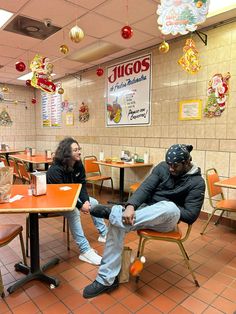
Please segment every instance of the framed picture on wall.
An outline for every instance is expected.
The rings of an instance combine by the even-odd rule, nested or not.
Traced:
[[[193,99],[195,100],[183,100],[179,102],[179,120],[200,120],[202,117],[202,100],[198,99]]]
[[[66,126],[73,126],[74,124],[74,114],[71,112],[67,112],[66,115]]]

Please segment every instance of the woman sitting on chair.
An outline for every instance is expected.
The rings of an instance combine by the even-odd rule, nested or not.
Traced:
[[[85,170],[81,160],[81,149],[77,141],[70,137],[68,137],[60,142],[53,159],[53,163],[47,172],[47,184],[79,183],[83,185],[77,202],[76,207],[73,211],[62,213],[62,215],[68,219],[69,225],[74,239],[79,247],[80,251],[79,259],[86,262],[96,265],[100,265],[101,258],[91,247],[86,237],[85,237],[81,223],[80,215],[80,211],[85,214],[89,214],[91,208],[98,204],[98,201],[88,195],[86,187],[86,181]],[[107,228],[102,218],[91,217],[100,234],[98,241],[101,242],[105,242],[106,238]]]

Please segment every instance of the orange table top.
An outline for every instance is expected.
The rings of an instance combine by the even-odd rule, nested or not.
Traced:
[[[23,152],[26,150],[24,149],[17,149],[11,148],[13,149],[4,150],[0,150],[0,154],[6,154],[6,153],[8,154],[11,153],[9,154],[19,152]]]
[[[52,158],[47,158],[46,159],[45,154],[37,154],[34,156],[29,156],[26,154],[13,154],[15,155],[10,155],[10,157],[20,160],[30,163],[34,164],[45,163],[52,163]]]
[[[23,195],[22,199],[9,203],[0,203],[0,213],[21,213],[54,212],[52,211],[59,212],[70,211],[74,209],[81,189],[81,184],[47,184],[47,192],[45,195],[35,196],[28,196],[28,185],[13,185],[12,188],[11,198],[16,195]],[[59,189],[66,186],[70,187],[71,189],[65,191]]]
[[[107,166],[119,168],[130,168],[145,167],[147,166],[150,167],[154,165],[151,163],[129,163],[117,162],[113,162],[109,163],[111,162],[99,161],[94,161],[94,163],[98,163],[96,164]]]
[[[215,185],[223,187],[236,189],[236,176],[234,177],[233,177],[223,180],[220,181],[215,183]]]

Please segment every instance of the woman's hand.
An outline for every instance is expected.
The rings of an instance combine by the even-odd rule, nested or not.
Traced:
[[[122,220],[123,224],[133,225],[135,221],[135,213],[134,206],[130,205],[128,205],[122,215]]]
[[[91,205],[89,201],[86,201],[81,208],[81,211],[85,214],[89,214],[91,207]]]

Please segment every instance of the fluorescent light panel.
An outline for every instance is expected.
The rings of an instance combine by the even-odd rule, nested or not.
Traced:
[[[33,75],[33,72],[29,72],[29,73],[23,75],[17,78],[19,80],[31,80]],[[55,76],[57,74],[53,73],[52,72],[51,76]]]
[[[12,17],[13,13],[2,9],[0,9],[0,28]]]
[[[210,0],[209,9],[207,17],[211,17],[219,14],[236,8],[236,1],[234,0],[223,0],[225,1],[219,0]]]

